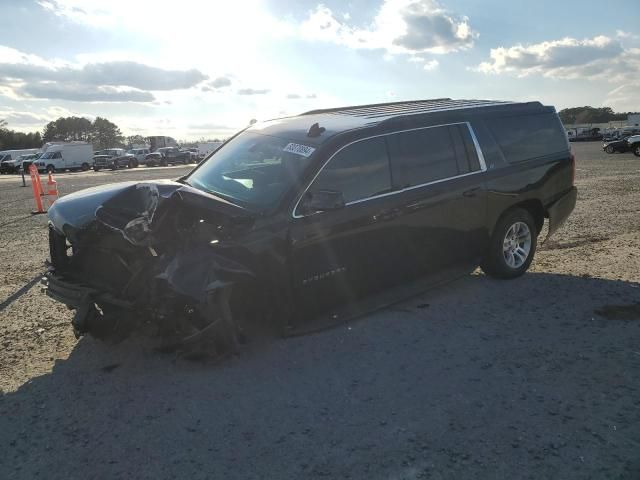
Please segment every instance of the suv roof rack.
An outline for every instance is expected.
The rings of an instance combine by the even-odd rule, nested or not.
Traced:
[[[501,105],[513,103],[508,101],[482,100],[453,100],[450,98],[439,98],[437,99],[431,99],[414,101],[396,102],[363,105],[314,110],[306,112],[300,115],[331,114],[344,115],[369,119],[378,119],[388,117],[423,114],[433,112],[477,107],[481,107]]]

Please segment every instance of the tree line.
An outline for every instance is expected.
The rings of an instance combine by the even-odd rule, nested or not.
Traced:
[[[72,117],[61,117],[47,124],[42,133],[38,132],[25,133],[11,130],[5,120],[0,119],[0,150],[39,148],[46,142],[57,142],[84,141],[92,144],[96,148],[100,149],[113,147],[147,143],[147,138],[139,135],[125,137],[117,125],[103,117],[96,117],[93,122],[83,117],[70,116]]]
[[[26,133],[12,130],[7,127],[7,122],[0,119],[0,150],[8,150],[30,148],[41,148],[43,141],[40,132]]]
[[[611,107],[603,107],[599,108],[588,106],[581,107],[567,108],[560,111],[559,116],[564,124],[579,124],[602,123],[606,123],[610,121],[626,121],[628,114],[633,113],[634,112],[624,113],[615,113]]]
[[[96,117],[93,122],[85,118],[72,116],[70,117],[61,117],[54,121],[50,122],[46,125],[42,136],[44,142],[61,141],[84,141],[92,144],[97,148],[106,148],[115,146],[121,144],[124,138],[121,131],[117,125],[107,119],[102,117]]]

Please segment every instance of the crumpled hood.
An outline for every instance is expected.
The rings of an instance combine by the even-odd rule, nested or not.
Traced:
[[[49,220],[54,229],[63,234],[73,243],[78,233],[97,222],[101,223],[112,229],[120,231],[127,240],[136,245],[149,245],[148,239],[156,210],[165,202],[172,198],[181,201],[187,206],[208,210],[227,217],[251,217],[248,211],[223,199],[170,179],[144,182],[123,182],[85,189],[62,197],[53,204],[48,213]]]

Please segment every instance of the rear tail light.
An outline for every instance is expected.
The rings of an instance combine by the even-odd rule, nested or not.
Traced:
[[[572,187],[575,183],[576,169],[576,158],[574,153],[572,152],[571,151],[570,157],[572,172]]]

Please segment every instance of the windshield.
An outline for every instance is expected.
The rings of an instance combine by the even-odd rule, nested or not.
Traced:
[[[210,157],[202,166],[191,174],[187,180],[194,187],[225,197],[251,210],[264,211],[273,208],[285,193],[298,182],[302,174],[310,163],[314,148],[293,143],[286,139],[246,132],[236,137]]]
[[[0,155],[0,162],[6,160],[10,159],[10,155],[4,154],[6,155]]]
[[[46,152],[39,158],[45,159],[49,159],[54,158],[54,155],[59,152]]]

